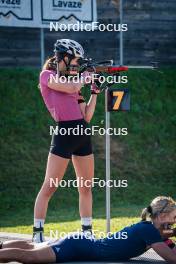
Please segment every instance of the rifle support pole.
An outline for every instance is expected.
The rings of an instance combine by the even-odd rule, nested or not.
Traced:
[[[120,30],[120,45],[119,43],[120,51],[120,66],[123,66],[124,61],[123,60],[123,54],[124,56],[123,51],[123,32],[124,31]],[[120,11],[119,9],[120,15],[120,23],[122,26],[123,22],[123,0],[120,0],[120,8],[119,6]]]
[[[40,28],[40,45],[41,55],[40,53],[41,59],[41,63],[40,61],[41,65],[41,69],[43,67],[45,54],[44,41],[44,28]]]
[[[110,135],[106,133],[106,183],[110,180]],[[106,185],[106,232],[109,233],[110,231],[110,197],[110,187],[107,186],[107,183]],[[109,113],[107,108],[108,104],[108,89],[106,89],[105,92],[105,96],[106,114],[106,132],[110,125],[110,111]]]
[[[110,211],[110,187],[107,186],[107,183],[106,186],[106,230],[108,234],[110,231],[110,222],[111,218]],[[106,132],[106,183],[110,180],[110,134],[109,136]],[[106,89],[105,93],[105,97],[106,103],[105,101],[106,107],[106,131],[110,126],[110,113],[108,110],[108,89]],[[124,32],[120,31],[120,66],[124,65],[123,64],[123,33]],[[120,0],[120,24],[124,23],[123,22],[123,0]]]
[[[109,136],[106,132],[106,182],[108,182],[110,179],[110,134]],[[107,233],[110,232],[110,186],[109,188],[106,184],[106,229]],[[120,40],[119,44],[120,50],[119,48],[120,56],[120,66],[123,66],[123,32],[124,31],[120,30]],[[106,131],[110,126],[110,111],[109,113],[107,107],[108,103],[107,101],[108,99],[108,90],[107,88],[105,93],[106,107]],[[123,24],[123,0],[120,0],[120,6],[119,10],[120,16],[120,24]]]

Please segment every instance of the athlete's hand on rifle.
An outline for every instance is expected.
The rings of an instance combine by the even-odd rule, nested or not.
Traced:
[[[91,94],[96,94],[97,95],[101,92],[98,86],[94,83],[92,84],[91,85]]]
[[[81,76],[83,79],[83,83],[86,84],[91,84],[94,79],[94,73],[92,72],[84,71],[81,75]]]

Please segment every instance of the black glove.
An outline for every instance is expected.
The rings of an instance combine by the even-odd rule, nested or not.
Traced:
[[[175,246],[174,240],[173,242],[171,239],[166,239],[168,240],[164,240],[164,242],[169,248],[173,249]]]

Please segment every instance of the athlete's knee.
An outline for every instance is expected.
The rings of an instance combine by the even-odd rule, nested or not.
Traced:
[[[89,186],[83,186],[85,187],[80,187],[78,190],[79,194],[82,195],[91,195],[92,193],[92,188]]]
[[[52,196],[57,189],[57,187],[53,184],[51,184],[53,183],[49,180],[46,181],[45,180],[42,186],[41,191],[44,196],[48,197]]]

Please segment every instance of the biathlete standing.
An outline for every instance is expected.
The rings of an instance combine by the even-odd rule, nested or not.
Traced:
[[[74,69],[79,66],[79,61],[84,58],[84,51],[81,45],[76,41],[68,39],[60,39],[55,43],[54,56],[46,61],[40,76],[40,90],[46,106],[54,120],[56,121],[59,129],[63,129],[66,131],[71,131],[78,126],[84,129],[88,128],[88,124],[92,118],[96,107],[97,95],[99,91],[95,84],[91,84],[91,96],[89,102],[86,103],[81,93],[81,89],[86,83],[87,76],[92,77],[91,73],[84,72],[82,76],[82,80],[75,83],[71,82],[71,81],[64,83],[57,77],[57,82],[50,76],[61,76],[64,71],[68,72],[72,68]],[[49,200],[58,187],[51,185],[51,180],[59,182],[61,181],[66,171],[68,164],[71,158],[73,164],[77,179],[87,180],[91,181],[94,176],[94,156],[92,151],[91,136],[84,133],[79,135],[75,135],[71,132],[63,136],[61,133],[53,134],[47,163],[45,178],[42,186],[35,201],[34,216],[33,241],[39,243],[44,241],[44,224]],[[78,186],[79,196],[79,206],[82,228],[83,232],[91,233],[92,223],[92,196],[91,187],[83,186]]]

